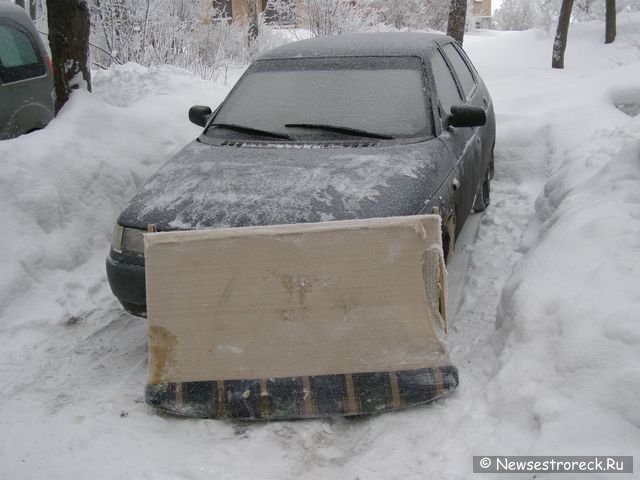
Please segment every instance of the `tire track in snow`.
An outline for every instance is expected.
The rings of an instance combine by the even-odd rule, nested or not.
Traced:
[[[283,448],[288,450],[297,468],[293,470],[307,478],[326,478],[328,470],[343,478],[348,478],[347,472],[352,472],[354,478],[364,471],[364,478],[392,478],[380,459],[389,459],[393,451],[391,439],[406,436],[414,440],[406,445],[412,449],[419,445],[427,448],[434,457],[446,455],[446,446],[451,432],[463,427],[460,412],[473,406],[473,398],[482,395],[483,389],[495,372],[498,353],[496,349],[497,312],[503,288],[516,264],[526,250],[526,236],[536,233],[535,200],[542,189],[552,154],[549,128],[545,127],[534,133],[524,119],[520,125],[511,127],[507,135],[509,143],[496,145],[496,177],[492,183],[492,202],[485,212],[471,215],[465,225],[448,266],[448,287],[449,345],[453,362],[460,370],[461,388],[452,396],[430,405],[400,412],[365,418],[359,421],[347,420],[333,422],[328,420],[316,421],[317,427],[290,431],[285,436],[277,428],[273,433]],[[434,465],[428,461],[423,471],[407,465],[397,466],[398,478],[423,478]],[[456,460],[444,460],[436,464],[442,465]],[[526,173],[517,167],[527,164]],[[437,468],[431,473],[443,475]]]

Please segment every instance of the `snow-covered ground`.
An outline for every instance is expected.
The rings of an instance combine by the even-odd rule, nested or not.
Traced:
[[[240,73],[231,71],[226,85],[204,82],[174,68],[145,69],[134,64],[95,74],[95,94],[77,92],[60,116],[43,131],[0,143],[0,223],[3,227],[0,269],[0,478],[32,479],[85,478],[200,479],[375,478],[471,478],[472,455],[636,455],[634,469],[640,471],[640,257],[640,116],[631,117],[640,110],[640,15],[620,16],[617,42],[603,46],[604,25],[597,23],[572,25],[564,71],[550,69],[552,39],[529,32],[474,32],[464,44],[493,94],[498,120],[495,178],[490,209],[469,219],[450,266],[450,347],[462,381],[454,395],[424,407],[357,420],[338,419],[250,424],[169,417],[155,412],[142,401],[146,367],[146,323],[124,313],[110,293],[103,265],[116,216],[143,180],[199,132],[185,116],[191,104],[217,104]]]

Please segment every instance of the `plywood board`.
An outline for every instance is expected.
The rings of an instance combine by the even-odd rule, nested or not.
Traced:
[[[146,234],[145,241],[150,356],[148,384],[155,385],[172,383],[315,376],[320,375],[403,371],[450,366],[445,339],[446,323],[444,304],[445,273],[440,240],[440,218],[435,215],[420,216],[290,225]]]

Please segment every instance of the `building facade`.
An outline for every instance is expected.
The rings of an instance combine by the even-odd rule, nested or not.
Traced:
[[[470,0],[467,17],[467,26],[469,30],[478,29],[490,29],[492,26],[492,9],[491,0]]]

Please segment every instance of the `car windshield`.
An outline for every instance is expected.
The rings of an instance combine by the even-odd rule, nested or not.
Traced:
[[[427,113],[426,86],[420,59],[413,57],[339,57],[339,58],[264,60],[254,63],[236,85],[220,108],[206,134],[210,137],[221,138],[236,135],[244,127],[243,135],[264,136],[307,140],[347,139],[367,137],[384,139],[431,136],[431,127]]]

